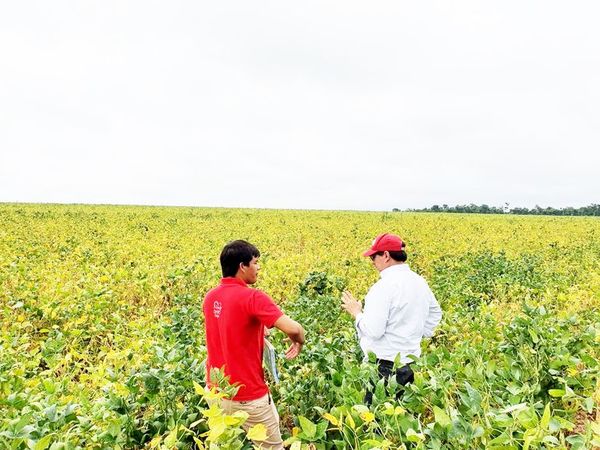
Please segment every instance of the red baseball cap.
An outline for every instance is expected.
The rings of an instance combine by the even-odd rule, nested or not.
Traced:
[[[385,233],[376,237],[372,244],[370,249],[363,253],[363,256],[370,256],[378,252],[389,251],[401,251],[402,249],[403,242],[399,236],[392,234]]]

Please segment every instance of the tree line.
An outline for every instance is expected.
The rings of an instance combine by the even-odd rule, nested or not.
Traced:
[[[447,204],[439,205],[434,205],[430,208],[416,209],[408,209],[404,211],[413,212],[431,212],[454,213],[500,214],[531,215],[575,216],[600,216],[600,204],[593,204],[578,208],[571,207],[559,208],[548,207],[544,208],[537,205],[533,208],[516,207],[510,208],[508,202],[502,207],[490,206],[486,204],[478,205],[472,203],[467,205],[448,206]],[[393,208],[394,212],[403,211],[397,208]]]

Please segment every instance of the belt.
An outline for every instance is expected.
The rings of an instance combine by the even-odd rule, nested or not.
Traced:
[[[376,360],[377,364],[383,366],[392,368],[394,364],[394,361],[393,361],[382,359],[377,358]],[[413,361],[409,362],[404,364],[406,366],[407,366],[413,363]]]

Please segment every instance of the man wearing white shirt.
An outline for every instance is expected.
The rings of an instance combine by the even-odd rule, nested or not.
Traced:
[[[370,289],[365,299],[364,312],[360,303],[347,291],[342,294],[343,308],[355,318],[355,325],[362,350],[366,354],[373,352],[377,358],[379,377],[384,378],[391,377],[396,356],[400,354],[400,361],[405,365],[395,370],[396,380],[400,386],[414,381],[414,374],[409,364],[413,361],[408,355],[419,357],[421,353],[420,345],[422,337],[430,337],[441,319],[442,311],[427,283],[422,277],[410,270],[406,260],[405,243],[398,236],[386,233],[376,237],[370,249],[362,254],[370,257],[381,278]],[[372,400],[372,391],[368,390],[364,402],[370,404]]]

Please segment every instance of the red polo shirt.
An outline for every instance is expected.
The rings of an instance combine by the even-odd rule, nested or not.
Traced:
[[[208,292],[204,300],[203,307],[207,345],[207,377],[213,367],[222,368],[232,384],[239,383],[240,387],[233,401],[247,401],[257,399],[267,394],[268,388],[265,383],[262,365],[262,358],[264,342],[264,327],[270,328],[283,313],[268,295],[259,290],[250,288],[240,279],[229,277],[222,279],[220,285]]]

